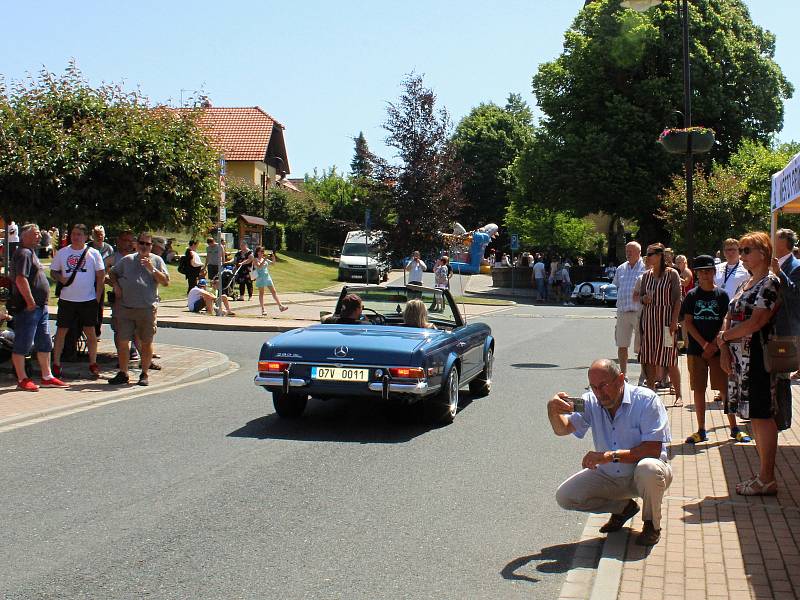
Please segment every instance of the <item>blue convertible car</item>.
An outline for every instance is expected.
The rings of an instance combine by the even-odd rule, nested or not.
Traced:
[[[467,384],[473,395],[486,395],[490,392],[494,346],[490,327],[483,323],[466,323],[449,292],[419,286],[389,287],[343,287],[335,313],[339,315],[342,299],[349,293],[358,293],[364,304],[362,320],[355,324],[319,324],[281,334],[264,343],[261,349],[254,383],[272,392],[274,407],[279,416],[288,418],[301,416],[309,398],[367,397],[395,404],[414,404],[421,402],[426,419],[434,423],[450,423],[455,418],[459,404],[459,390]],[[406,302],[414,298],[420,298],[427,306],[429,320],[437,329],[409,327],[403,325],[403,313]]]

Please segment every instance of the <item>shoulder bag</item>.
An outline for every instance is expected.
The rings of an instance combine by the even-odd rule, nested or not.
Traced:
[[[87,245],[81,255],[74,270],[65,284],[61,284],[61,281],[56,281],[55,290],[55,296],[60,297],[61,290],[65,287],[68,287],[73,284],[77,273],[88,251],[89,246]]]

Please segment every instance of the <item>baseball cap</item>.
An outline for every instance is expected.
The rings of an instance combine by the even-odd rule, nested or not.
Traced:
[[[203,278],[198,281],[198,286],[206,286],[207,284],[207,280],[204,278]]]
[[[693,263],[693,270],[704,269],[716,269],[716,265],[713,257],[709,255],[700,255],[695,257]]]

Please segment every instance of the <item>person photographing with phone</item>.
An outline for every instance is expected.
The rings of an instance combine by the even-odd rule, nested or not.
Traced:
[[[650,546],[659,542],[663,497],[672,480],[672,470],[667,457],[667,445],[671,440],[667,412],[654,391],[627,383],[625,377],[613,361],[601,358],[593,362],[588,371],[589,391],[583,397],[585,405],[581,411],[564,391],[557,394],[547,403],[548,417],[555,434],[561,436],[572,434],[581,439],[591,427],[595,449],[582,458],[583,469],[563,482],[556,492],[556,501],[563,509],[594,513],[611,513],[610,520],[599,529],[603,534],[620,530],[627,521],[641,510],[634,498],[642,498],[644,526],[636,544]]]
[[[425,262],[421,260],[419,251],[414,251],[411,259],[408,263],[405,268],[408,273],[408,284],[413,285],[422,285],[423,275],[427,268]]]

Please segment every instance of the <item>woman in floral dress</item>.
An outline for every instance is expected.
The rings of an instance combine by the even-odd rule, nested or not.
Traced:
[[[638,287],[638,298],[643,306],[640,322],[641,338],[639,361],[644,367],[648,387],[655,390],[661,368],[666,367],[675,390],[675,406],[682,406],[682,398],[676,338],[681,300],[681,283],[677,271],[666,266],[663,245],[659,243],[648,246],[646,254],[646,265],[649,269],[643,274]]]
[[[779,295],[780,280],[768,271],[772,255],[772,247],[768,234],[761,232],[747,233],[739,242],[742,262],[751,276],[741,284],[730,304],[728,313],[718,339],[721,351],[721,366],[729,374],[728,395],[731,410],[735,411],[743,418],[750,418],[753,432],[760,460],[759,475],[736,484],[736,492],[741,495],[773,495],[778,492],[774,473],[777,448],[777,427],[774,418],[776,402],[776,378],[765,370],[763,357],[762,336],[765,341],[772,328],[771,321]]]

